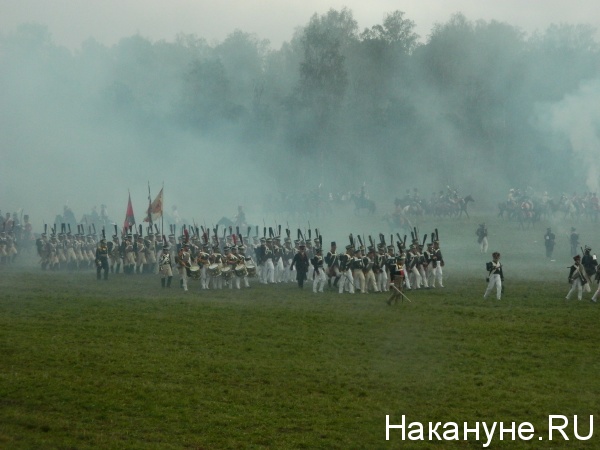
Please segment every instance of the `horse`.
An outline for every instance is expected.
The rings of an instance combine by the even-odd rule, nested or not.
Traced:
[[[405,216],[402,211],[397,211],[393,213],[387,213],[382,217],[383,221],[387,223],[389,227],[390,231],[395,231],[399,229],[402,229],[406,231],[413,231],[413,226],[408,217]]]
[[[350,197],[354,203],[355,207],[354,212],[356,215],[360,214],[361,210],[366,210],[370,214],[374,214],[376,210],[376,205],[374,201],[363,197],[359,197],[354,194]]]

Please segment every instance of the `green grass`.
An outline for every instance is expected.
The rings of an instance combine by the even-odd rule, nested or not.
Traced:
[[[385,442],[385,416],[389,413],[396,424],[405,413],[410,421],[428,422],[527,421],[543,431],[551,414],[586,416],[599,413],[598,306],[590,303],[547,298],[556,287],[546,284],[537,287],[533,295],[530,283],[520,282],[510,288],[516,292],[530,292],[527,299],[508,298],[500,302],[481,300],[481,281],[468,279],[459,287],[409,293],[412,302],[390,307],[384,303],[384,295],[341,295],[331,292],[318,296],[291,286],[257,287],[248,291],[162,291],[154,277],[112,278],[108,283],[95,281],[90,274],[56,274],[4,271],[2,282],[3,299],[0,303],[0,422],[0,446],[8,448],[400,448],[403,444],[392,430],[390,442]],[[443,448],[481,448],[481,441],[444,442]],[[559,442],[563,448],[582,448],[582,442]],[[528,442],[508,442],[504,447],[527,448]],[[440,443],[422,443],[420,448],[440,448]],[[541,443],[530,441],[531,449]],[[503,445],[496,439],[493,448]]]
[[[506,292],[502,301],[482,300],[485,256],[477,254],[473,224],[447,222],[439,231],[456,234],[458,240],[443,242],[448,262],[446,288],[406,293],[413,301],[387,307],[384,295],[340,295],[332,291],[316,296],[308,288],[300,292],[294,285],[270,286],[253,285],[251,290],[198,291],[196,282],[189,292],[161,289],[158,278],[150,276],[114,276],[107,282],[97,282],[93,273],[47,273],[35,268],[2,268],[0,281],[0,448],[49,449],[125,448],[142,449],[293,449],[482,448],[485,441],[482,429],[479,441],[415,442],[400,440],[400,431],[390,430],[390,441],[385,442],[385,415],[397,424],[405,413],[408,421],[473,423],[477,421],[532,422],[537,434],[530,442],[493,439],[491,448],[600,448],[599,436],[585,442],[575,440],[570,426],[570,440],[539,441],[537,435],[547,436],[549,414],[577,415],[585,425],[590,415],[600,416],[599,306],[588,301],[565,301],[568,258],[560,247],[555,265],[531,257],[544,249],[525,250],[519,239],[533,239],[546,230],[491,235],[507,257]],[[579,434],[588,434],[583,424]]]

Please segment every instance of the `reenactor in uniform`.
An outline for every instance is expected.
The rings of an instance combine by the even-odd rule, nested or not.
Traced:
[[[339,263],[337,252],[337,246],[334,240],[331,244],[330,249],[326,255],[324,259],[325,263],[327,264],[328,284],[331,288],[332,284],[331,280],[333,279],[333,287],[336,287],[338,283],[340,278]]]
[[[578,300],[582,300],[583,288],[587,283],[587,278],[586,278],[583,266],[581,264],[581,259],[580,255],[576,255],[573,257],[574,263],[569,268],[569,272],[568,281],[572,286],[564,299],[569,300],[572,294],[577,291]]]
[[[40,262],[42,270],[46,270],[49,262],[48,256],[47,245],[48,242],[47,237],[47,233],[46,229],[47,227],[45,224],[45,230],[36,241],[36,247],[38,255],[40,258]]]
[[[266,277],[266,269],[267,253],[271,254],[271,250],[267,248],[266,238],[262,237],[264,238],[260,238],[260,243],[258,247],[256,247],[256,255],[258,267],[259,274],[259,279],[262,284],[267,284]]]
[[[47,244],[47,250],[49,262],[49,266],[51,270],[55,271],[59,269],[59,262],[57,252],[58,240],[54,230]]]
[[[354,281],[352,271],[352,263],[354,246],[350,244],[346,246],[346,252],[339,256],[339,269],[341,276],[341,278],[338,284],[339,288],[338,291],[341,295],[345,290],[353,294],[355,293],[354,286]]]
[[[407,278],[411,279],[410,283],[414,289],[420,289],[422,282],[422,278],[418,266],[420,255],[417,248],[416,244],[411,244],[409,249],[407,261],[408,269],[408,276]]]
[[[363,270],[365,278],[365,293],[368,293],[370,288],[375,292],[380,292],[377,283],[374,271],[375,264],[375,260],[377,256],[375,252],[375,248],[369,245],[367,255],[363,259],[363,264],[364,268]]]
[[[406,278],[405,267],[405,255],[400,254],[389,262],[388,267],[390,273],[389,286],[391,294],[387,301],[389,306],[393,302],[398,304],[398,300],[403,300],[403,295],[402,295],[404,283]]]
[[[66,258],[68,267],[71,270],[76,270],[78,267],[78,263],[77,256],[75,252],[75,240],[71,233],[70,229],[66,234],[65,241],[64,245],[65,245]]]
[[[571,256],[575,256],[578,254],[579,240],[579,233],[577,233],[575,228],[571,226],[571,232],[569,238],[570,242]]]
[[[431,287],[435,288],[435,284],[437,283],[439,287],[443,288],[443,273],[442,269],[445,264],[438,239],[435,239],[433,243],[433,250],[431,256],[432,263],[433,267],[433,274],[434,272],[433,281]]]
[[[108,259],[109,255],[107,243],[105,238],[103,237],[100,241],[97,247],[95,257],[97,280],[101,280],[101,271],[104,271],[104,280],[108,280],[109,264]]]
[[[272,238],[266,238],[266,245],[264,248],[264,255],[263,257],[264,261],[262,279],[263,284],[269,284],[267,283],[275,284],[275,269],[273,260],[274,256],[273,249],[273,243]]]
[[[351,264],[355,290],[364,294],[366,294],[366,289],[365,276],[363,271],[365,267],[363,257],[363,247],[359,246],[354,253]]]
[[[242,252],[245,248],[242,244],[236,245],[235,244],[231,249],[232,254],[235,259],[235,266],[232,267],[235,283],[236,289],[241,289],[241,281],[243,278],[245,287],[249,287],[249,283],[247,277],[247,269],[245,263],[245,258]]]
[[[284,265],[284,250],[281,244],[280,236],[273,237],[273,246],[274,266],[275,270],[274,277],[276,283],[281,283],[285,281],[285,277],[286,273]]]
[[[112,237],[112,241],[108,243],[110,262],[110,267],[111,273],[119,273],[121,265],[122,257],[121,250],[121,246],[118,235],[114,234]],[[116,234],[116,228],[115,231]]]
[[[122,243],[122,249],[123,261],[124,273],[131,275],[135,273],[135,251],[133,243],[133,236],[129,234],[125,238]]]
[[[86,260],[84,253],[85,249],[84,250],[85,243],[83,234],[84,232],[81,225],[78,225],[78,233],[76,233],[74,243],[74,252],[76,257],[78,268],[81,269],[85,266]]]
[[[154,274],[156,271],[156,241],[154,233],[150,229],[144,241],[144,244],[146,253],[145,258],[146,256],[146,272]]]
[[[159,272],[161,275],[161,284],[162,288],[170,288],[173,276],[172,269],[172,265],[170,249],[170,245],[164,239],[164,246],[163,244],[161,255],[159,256],[158,265]]]
[[[487,237],[488,235],[488,231],[486,226],[483,222],[482,225],[481,223],[476,231],[476,234],[478,238],[478,242],[480,247],[480,253],[487,253],[488,247],[488,241]]]
[[[488,284],[485,292],[483,298],[486,299],[491,292],[494,287],[496,287],[496,298],[500,301],[503,288],[502,290],[502,284],[504,280],[504,277],[502,265],[499,260],[501,256],[499,252],[494,252],[492,255],[492,261],[487,263],[486,264],[486,269],[488,273],[486,280]]]
[[[289,236],[284,239],[283,253],[284,271],[284,281],[289,282],[293,281],[295,277],[293,271],[290,271],[289,268],[293,259],[295,252],[294,248],[292,246],[292,242]]]
[[[299,243],[299,249],[292,261],[290,268],[290,270],[294,270],[294,266],[296,269],[296,276],[298,287],[302,289],[306,276],[309,266],[309,259],[306,253],[306,246],[304,242]]]
[[[581,264],[584,269],[587,282],[584,288],[586,292],[591,292],[590,284],[595,274],[598,263],[595,255],[591,255],[591,247],[585,246],[581,260]]]
[[[186,240],[182,245],[181,249],[179,250],[177,259],[178,265],[178,270],[180,278],[180,284],[184,291],[188,291],[187,280],[187,270],[191,265],[191,255],[189,249],[189,244]]]
[[[551,228],[547,228],[546,234],[544,236],[544,242],[546,253],[546,257],[551,258],[552,258],[552,256],[555,244],[555,240],[556,236],[555,235],[552,231]]]
[[[381,292],[386,292],[389,290],[386,264],[387,266],[387,259],[386,248],[384,243],[380,243],[378,246],[378,252],[374,259],[374,272],[376,277],[378,289]]]
[[[16,239],[12,230],[11,230],[6,233],[5,240],[5,246],[6,258],[7,262],[11,264],[15,262],[18,253]]]
[[[200,289],[206,290],[208,287],[207,269],[210,264],[209,258],[210,258],[209,250],[209,246],[206,242],[202,247],[202,248],[198,253],[196,257],[196,262],[200,269]]]
[[[311,263],[314,269],[313,276],[313,292],[315,293],[324,291],[324,286],[327,280],[324,267],[324,260],[322,254],[322,250],[320,246],[315,248],[315,255],[311,258]]]
[[[136,274],[145,273],[145,269],[147,264],[146,255],[146,247],[144,244],[144,239],[140,232],[136,240],[136,245],[135,249],[136,255],[136,270],[135,268]]]

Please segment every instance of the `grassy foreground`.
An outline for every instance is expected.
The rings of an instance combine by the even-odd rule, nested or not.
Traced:
[[[463,422],[532,422],[537,434],[529,441],[493,438],[490,448],[600,448],[600,435],[583,442],[572,437],[573,414],[580,417],[579,435],[587,435],[589,415],[600,417],[599,304],[563,300],[566,283],[514,281],[501,302],[481,299],[485,283],[479,279],[456,280],[443,289],[407,293],[413,302],[387,307],[383,294],[344,296],[331,291],[317,297],[308,288],[300,292],[294,285],[258,286],[246,291],[200,291],[160,290],[158,279],[151,276],[114,277],[108,282],[96,282],[93,274],[42,273],[37,269],[3,269],[0,280],[0,448],[178,448],[223,449],[256,448],[482,448],[486,441],[482,428],[479,440],[463,440]],[[385,440],[385,419],[387,414],[396,425],[405,413],[408,422],[459,422],[460,441],[427,442],[401,441],[401,431],[390,430],[390,441]],[[570,417],[569,442],[555,432],[553,443],[547,441],[548,415],[561,414]]]

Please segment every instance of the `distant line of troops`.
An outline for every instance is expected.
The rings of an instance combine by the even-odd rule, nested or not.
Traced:
[[[323,256],[322,235],[314,239],[299,239],[292,241],[289,235],[283,239],[279,236],[246,238],[248,246],[241,235],[224,236],[222,243],[213,235],[212,245],[205,234],[201,240],[199,234],[180,236],[177,244],[173,233],[165,240],[158,261],[162,287],[170,287],[175,266],[179,275],[181,288],[188,290],[188,278],[200,280],[200,289],[220,289],[226,287],[232,288],[251,287],[247,279],[253,277],[263,284],[275,284],[296,281],[301,289],[305,281],[312,280],[313,293],[323,292],[326,283],[341,294],[345,292],[353,293],[386,292],[392,289],[401,291],[403,287],[416,289],[442,286],[442,269],[444,263],[438,239],[433,239],[423,251],[416,238],[407,250],[401,240],[396,247],[381,242],[376,246],[356,246],[354,241],[347,245],[344,253],[338,253],[336,242],[331,242],[330,250]]]
[[[411,289],[442,287],[444,261],[437,237],[426,244],[415,237],[407,248],[402,240],[386,245],[382,234],[377,245],[371,240],[370,246],[357,245],[352,236],[344,252],[338,252],[336,242],[332,242],[329,251],[323,256],[322,236],[318,235],[314,240],[300,235],[292,242],[288,229],[286,238],[269,233],[270,237],[244,237],[239,234],[230,234],[219,239],[216,232],[211,236],[193,229],[191,234],[184,228],[177,241],[174,233],[162,237],[148,228],[145,237],[141,225],[135,234],[128,233],[121,240],[115,232],[110,241],[106,240],[103,229],[100,238],[91,230],[86,234],[82,225],[74,235],[63,226],[58,234],[55,227],[49,237],[46,229],[36,243],[43,270],[48,270],[96,268],[98,279],[108,279],[108,273],[119,273],[122,267],[125,274],[160,274],[162,287],[171,287],[174,271],[178,274],[180,287],[187,292],[189,280],[199,280],[199,289],[250,288],[249,278],[253,278],[264,284],[276,284],[296,281],[302,289],[306,280],[312,280],[313,292],[323,292],[326,284],[340,293],[400,291],[404,288]]]

